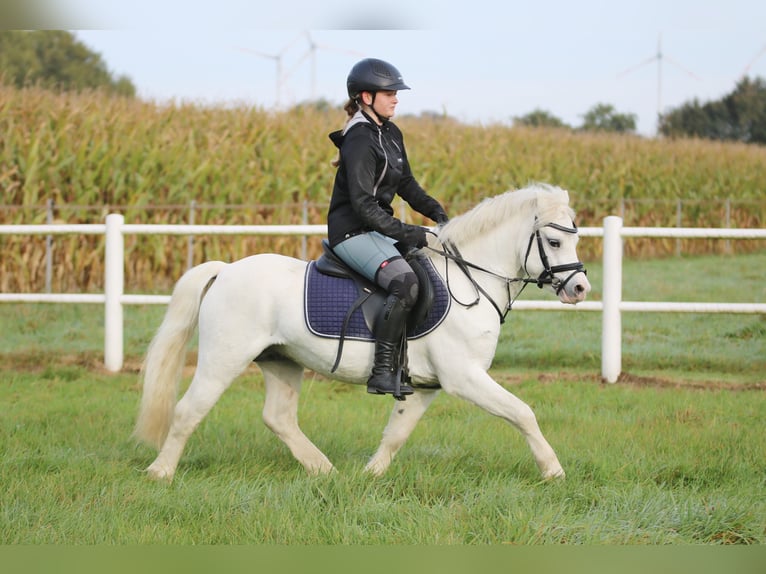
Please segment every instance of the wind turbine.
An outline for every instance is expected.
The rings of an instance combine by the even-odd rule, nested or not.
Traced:
[[[743,79],[747,77],[749,73],[751,67],[755,64],[758,59],[766,53],[766,44],[752,59],[748,64],[743,71],[742,76]]]
[[[236,47],[237,50],[243,52],[251,54],[260,57],[273,60],[276,64],[275,99],[275,105],[278,107],[281,103],[281,87],[284,82],[283,67],[283,58],[286,52],[300,39],[301,35],[298,35],[286,45],[279,52],[275,54],[266,53],[248,48]]]
[[[699,77],[692,72],[683,67],[682,65],[670,58],[662,52],[662,34],[660,33],[658,37],[657,51],[655,55],[629,68],[618,74],[618,79],[636,70],[657,61],[657,119],[660,120],[662,113],[662,64],[663,60],[669,62],[688,75],[696,80],[701,81]]]
[[[308,44],[308,50],[294,63],[292,68],[283,76],[282,81],[286,81],[306,60],[310,58],[311,73],[310,80],[310,93],[312,101],[316,99],[317,83],[317,50],[320,49],[337,52],[358,57],[364,57],[364,54],[357,51],[318,43],[314,41],[309,31],[305,31],[304,34]]]

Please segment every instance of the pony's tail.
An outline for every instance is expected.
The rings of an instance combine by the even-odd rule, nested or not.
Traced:
[[[188,344],[196,329],[201,301],[212,282],[226,263],[218,261],[210,261],[194,267],[186,272],[176,284],[163,321],[149,346],[142,368],[143,390],[139,412],[133,436],[137,439],[159,449],[167,436],[172,420]]]

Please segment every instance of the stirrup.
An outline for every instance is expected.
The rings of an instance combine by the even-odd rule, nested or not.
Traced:
[[[410,386],[401,380],[401,370],[397,374],[392,373],[391,379],[385,383],[391,382],[394,386],[390,386],[386,384],[378,385],[374,384],[373,380],[375,376],[370,377],[367,384],[367,393],[378,395],[392,394],[395,399],[401,401],[405,400],[405,395],[410,395],[414,393],[414,389]]]

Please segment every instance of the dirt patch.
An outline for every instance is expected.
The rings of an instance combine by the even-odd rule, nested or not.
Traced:
[[[44,355],[33,353],[0,353],[0,370],[31,372],[42,372],[52,367],[75,366],[101,373],[108,373],[103,364],[103,355],[97,351],[87,353]],[[629,373],[621,373],[616,384],[625,386],[688,389],[694,389],[711,391],[766,391],[766,382],[742,383],[708,380],[703,381],[687,379],[636,375]],[[504,386],[517,386],[533,378],[542,384],[550,384],[562,382],[590,382],[595,384],[608,385],[597,373],[554,372],[540,373],[536,375],[529,373],[515,373],[492,370],[492,377]],[[126,357],[121,372],[139,375],[142,363],[142,357]],[[189,378],[193,375],[196,362],[196,352],[189,352],[186,358],[183,376]]]
[[[34,373],[43,371],[52,367],[69,367],[76,366],[91,370],[103,369],[103,356],[97,353],[49,354],[43,354],[31,352],[25,353],[6,353],[0,354],[0,369]]]
[[[766,391],[766,382],[748,383],[740,383],[711,380],[704,381],[675,378],[650,377],[626,373],[622,373],[615,384],[627,386],[708,390],[747,391],[757,390]],[[500,372],[493,372],[494,378],[502,384],[510,386],[518,385],[533,378],[542,384],[549,384],[561,382],[590,382],[607,386],[609,385],[597,374],[563,372],[549,373],[541,373],[536,376],[516,374],[508,374]]]
[[[105,367],[103,353],[94,351],[81,353],[42,354],[30,352],[20,353],[0,353],[0,370],[30,372],[28,373],[40,372],[56,367],[80,367],[92,371],[102,373],[110,373]],[[139,374],[144,357],[124,357],[123,366],[120,372],[130,374],[130,373]],[[196,362],[196,352],[188,352],[183,375],[193,375]]]
[[[766,382],[748,383],[736,383],[720,381],[698,381],[670,379],[633,375],[629,373],[622,373],[619,377],[617,383],[643,387],[681,388],[686,389],[715,390],[739,391],[766,390]]]

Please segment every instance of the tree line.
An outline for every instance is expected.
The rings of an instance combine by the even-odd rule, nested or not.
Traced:
[[[720,100],[702,103],[695,99],[669,111],[658,118],[658,134],[667,137],[693,137],[705,139],[760,144],[766,144],[766,80],[759,78],[752,79],[745,77],[738,82],[733,91]],[[549,112],[539,109],[520,117],[513,117],[514,125],[576,129],[584,131],[597,131],[627,133],[636,133],[636,114],[620,113],[610,104],[598,103],[583,116],[583,124],[577,128],[573,128]]]
[[[0,82],[21,88],[35,86],[53,90],[71,91],[93,89],[103,89],[112,94],[134,98],[137,89],[127,76],[113,77],[100,55],[94,52],[75,38],[72,33],[62,30],[31,31],[13,30],[1,30],[0,35]]]
[[[103,89],[116,95],[134,97],[137,89],[127,76],[113,77],[100,55],[81,43],[70,32],[61,30],[33,31],[11,31],[0,31],[0,82],[20,87],[37,86],[57,90]],[[766,79],[744,77],[738,82],[733,91],[720,100],[702,103],[695,99],[658,117],[658,134],[667,137],[687,137],[760,144],[766,144]],[[637,114],[619,112],[610,104],[598,103],[584,114],[582,124],[574,129],[546,110],[537,109],[525,115],[512,118],[513,124],[531,127],[546,127],[632,134],[636,132]]]
[[[660,118],[659,127],[660,133],[666,136],[688,136],[706,139],[766,144],[766,81],[762,78],[751,79],[747,77],[740,79],[733,91],[720,100],[703,103],[696,100],[686,103]]]

